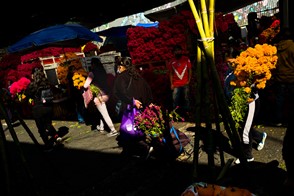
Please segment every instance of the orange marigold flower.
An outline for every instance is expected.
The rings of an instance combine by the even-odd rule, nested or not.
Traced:
[[[245,86],[244,91],[249,94],[250,92],[251,94],[251,88],[250,87],[246,87]]]
[[[245,87],[247,83],[246,81],[240,81],[240,86]]]
[[[234,81],[230,81],[230,85],[232,86],[236,86],[236,82]]]
[[[248,98],[247,101],[249,103],[255,100],[252,98]]]

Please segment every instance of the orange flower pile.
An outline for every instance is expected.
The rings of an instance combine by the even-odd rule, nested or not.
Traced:
[[[74,66],[74,71],[73,78],[74,86],[79,89],[83,86],[85,81],[88,74],[86,70],[84,69],[80,60],[76,54],[74,53],[67,53],[60,58],[60,63],[57,68],[57,75],[59,80],[61,84],[66,84],[68,83],[67,76],[68,72],[68,68],[71,66]]]
[[[241,52],[240,56],[235,59],[230,60],[234,69],[234,73],[237,79],[236,81],[231,81],[231,85],[238,87],[244,87],[244,90],[248,93],[252,92],[250,89],[254,83],[255,87],[259,89],[264,89],[267,81],[271,78],[271,70],[275,69],[278,58],[276,54],[278,49],[274,46],[266,44],[261,45],[257,44],[254,48],[250,47],[245,51]]]

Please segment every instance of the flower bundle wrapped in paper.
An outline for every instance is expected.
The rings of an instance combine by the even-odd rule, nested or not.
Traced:
[[[151,139],[157,139],[160,141],[162,141],[164,134],[164,132],[166,128],[171,128],[165,123],[172,123],[172,122],[181,120],[184,121],[184,120],[176,111],[177,108],[173,110],[170,112],[166,111],[166,113],[163,113],[161,107],[153,104],[151,104],[145,108],[142,112],[138,113],[135,117],[135,126],[139,129],[144,132],[147,137],[151,137]]]
[[[265,89],[266,83],[272,76],[271,71],[275,69],[278,57],[277,56],[277,48],[274,46],[266,44],[261,45],[257,44],[254,48],[250,47],[245,51],[241,52],[241,53],[237,58],[229,60],[234,70],[234,75],[236,76],[236,80],[229,83],[235,87],[231,101],[230,110],[233,118],[236,123],[236,128],[239,128],[239,123],[243,121],[244,115],[249,103],[254,100],[251,96],[252,88],[261,89]]]
[[[25,101],[26,96],[25,96],[24,92],[30,83],[31,81],[28,79],[24,77],[21,78],[17,81],[11,84],[10,89],[10,93],[12,97],[13,98],[17,98],[17,101],[22,102],[24,99]]]

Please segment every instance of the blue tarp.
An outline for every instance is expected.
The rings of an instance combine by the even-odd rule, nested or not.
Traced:
[[[139,23],[135,26],[148,27],[146,28],[151,27],[158,27],[159,22],[158,24],[158,22],[153,22],[155,23]]]
[[[65,24],[63,25],[56,25],[48,27],[32,33],[14,44],[7,49],[9,53],[20,52],[37,49],[43,47],[57,46],[62,47],[78,47],[83,45],[90,41],[94,41],[101,42],[104,40],[93,32],[85,27],[78,24]]]

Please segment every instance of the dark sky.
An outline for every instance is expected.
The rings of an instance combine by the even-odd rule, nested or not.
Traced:
[[[0,48],[5,48],[31,33],[46,27],[58,24],[63,24],[69,21],[78,23],[90,29],[107,23],[121,17],[146,11],[173,1],[174,0],[120,0],[89,2],[60,1],[52,0],[51,1],[39,3],[27,1],[21,1],[16,3],[15,1],[6,1],[5,8],[3,5],[0,14],[1,19],[0,38]],[[223,0],[216,0],[216,10],[222,10],[226,11],[230,9],[242,7],[258,0],[226,0],[225,4]]]

